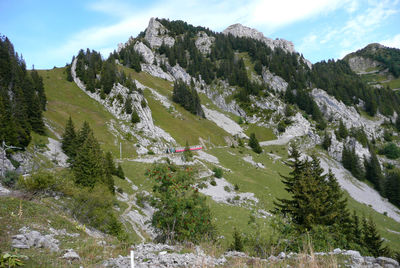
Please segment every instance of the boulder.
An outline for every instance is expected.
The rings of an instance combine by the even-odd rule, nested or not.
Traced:
[[[67,249],[63,256],[60,258],[65,259],[71,261],[77,261],[75,260],[79,261],[80,260],[80,256],[72,249]]]
[[[57,239],[53,238],[53,235],[42,235],[37,231],[31,231],[29,232],[27,228],[22,228],[19,230],[23,232],[24,233],[13,236],[12,237],[12,247],[16,248],[27,249],[32,247],[41,248],[47,248],[51,250],[52,252],[56,252],[60,250],[58,246],[59,242]]]

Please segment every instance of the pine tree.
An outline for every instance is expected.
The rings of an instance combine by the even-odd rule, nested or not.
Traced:
[[[77,148],[81,148],[83,145],[85,141],[88,137],[89,135],[93,135],[93,132],[91,128],[90,127],[89,123],[86,121],[84,121],[84,122],[81,129],[80,130],[77,134],[76,142],[76,146]]]
[[[252,149],[255,153],[260,154],[262,151],[262,149],[255,135],[255,133],[251,133],[250,136],[249,142],[248,144]]]
[[[140,118],[137,112],[135,111],[133,111],[131,115],[131,121],[134,125],[135,124],[140,122]]]
[[[113,175],[116,175],[117,171],[117,169],[116,169],[112,154],[111,152],[107,152],[105,155],[105,168],[107,171],[108,172]]]
[[[398,207],[400,207],[400,174],[398,170],[397,171],[389,172],[386,178],[384,186],[384,192],[385,196],[389,199],[389,201]]]
[[[371,155],[369,159],[365,158],[364,160],[365,174],[365,178],[373,184],[376,189],[380,192],[383,190],[383,185],[381,185],[383,182],[383,177],[382,172],[379,161],[373,149],[371,147],[369,151]]]
[[[363,221],[363,231],[362,229],[363,238],[362,236],[364,246],[368,249],[369,253],[373,255],[374,257],[385,256],[389,256],[389,249],[385,246],[383,246],[383,241],[381,237],[378,232],[378,231],[374,222],[370,217],[368,221],[364,218]]]
[[[342,120],[340,120],[339,125],[338,132],[337,130],[336,135],[338,139],[339,140],[346,139],[348,135],[348,133],[347,129]]]
[[[325,132],[324,139],[322,143],[322,147],[326,150],[328,150],[331,145],[332,141],[330,140],[332,139],[330,135],[328,134],[330,133]]]
[[[122,167],[121,164],[118,164],[118,167],[117,167],[115,175],[121,179],[125,180],[123,179],[125,179],[125,175]]]
[[[92,187],[98,182],[104,181],[103,177],[106,171],[104,167],[103,154],[97,141],[94,137],[92,132],[90,132],[87,137],[82,146],[78,150],[74,162],[72,169],[75,177],[75,183],[84,186],[88,187]]]
[[[62,149],[63,151],[68,157],[73,158],[75,157],[77,148],[76,145],[77,140],[75,129],[71,116],[70,116],[66,124],[66,125],[62,138]]]

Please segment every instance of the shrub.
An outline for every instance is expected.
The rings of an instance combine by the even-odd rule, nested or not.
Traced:
[[[255,135],[255,133],[251,133],[250,136],[249,143],[248,143],[249,145],[255,153],[260,154],[262,151],[262,149]]]
[[[230,191],[231,193],[231,188],[230,190],[229,186],[225,185],[227,186],[224,186],[224,190],[229,193]]]
[[[213,186],[216,186],[217,185],[215,180],[213,180],[209,183]]]
[[[187,241],[197,243],[203,240],[213,240],[215,236],[215,228],[211,221],[212,219],[210,210],[206,203],[206,198],[199,195],[198,190],[192,186],[194,182],[194,176],[193,171],[189,168],[182,169],[173,165],[163,164],[157,164],[145,174],[154,179],[156,183],[153,188],[154,195],[153,204],[156,209],[152,219],[152,223],[159,235],[157,240],[164,242]]]
[[[53,173],[40,171],[40,172],[35,173],[27,177],[21,177],[18,181],[18,185],[21,187],[26,189],[30,191],[37,191],[52,190],[56,190],[56,180],[53,175]]]
[[[217,178],[222,178],[223,174],[223,172],[222,168],[215,167],[213,168],[214,176]]]
[[[234,186],[234,190],[237,191],[239,190],[239,188],[238,184],[235,184]]]
[[[133,111],[131,115],[131,121],[134,125],[135,124],[140,122],[140,117],[139,117],[137,112],[135,111]]]
[[[390,143],[385,146],[385,147],[381,149],[379,153],[384,155],[390,159],[396,159],[400,157],[400,149],[394,143]]]
[[[0,177],[1,182],[6,186],[11,188],[14,187],[18,180],[19,176],[17,172],[13,171],[6,171],[4,175],[4,177]]]
[[[113,196],[106,186],[98,184],[91,189],[87,188],[77,188],[73,196],[73,204],[72,213],[79,221],[98,229],[103,232],[120,237],[124,232],[121,224],[114,213],[113,206]]]
[[[234,228],[233,239],[234,239],[233,242],[230,247],[230,250],[241,251],[243,251],[243,242],[242,235],[237,231],[236,227]]]

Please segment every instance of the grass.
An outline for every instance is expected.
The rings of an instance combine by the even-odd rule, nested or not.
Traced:
[[[84,121],[88,122],[93,130],[96,137],[105,151],[111,151],[115,156],[119,156],[119,143],[122,142],[123,152],[123,157],[136,155],[136,150],[134,144],[134,138],[130,141],[119,137],[115,137],[108,129],[107,124],[114,120],[116,126],[118,126],[118,121],[100,104],[96,101],[92,99],[87,95],[72,82],[68,82],[64,72],[65,68],[57,68],[50,70],[44,70],[38,71],[43,78],[48,104],[44,116],[54,130],[61,135],[67,120],[71,116],[74,122],[76,129],[80,128]]]
[[[153,119],[156,125],[159,126],[170,134],[180,145],[184,146],[187,140],[191,144],[199,144],[199,140],[200,136],[203,140],[207,140],[210,138],[211,143],[215,145],[225,145],[226,143],[224,137],[231,135],[220,128],[213,122],[192,114],[179,105],[175,105],[176,110],[183,116],[177,117],[167,111],[168,110],[157,101],[151,97],[151,93],[148,91],[144,91],[145,95],[152,112]]]
[[[100,265],[105,259],[122,254],[126,254],[125,245],[120,243],[115,239],[108,236],[101,240],[105,240],[108,246],[102,246],[97,243],[99,240],[88,236],[85,232],[77,228],[76,223],[65,212],[61,210],[48,198],[40,199],[36,198],[30,201],[13,197],[0,197],[0,220],[1,224],[0,233],[0,252],[12,252],[28,256],[30,260],[24,261],[26,267],[91,267]],[[12,236],[20,233],[18,230],[23,227],[29,227],[30,229],[39,231],[42,235],[49,234],[49,227],[59,230],[64,229],[69,233],[78,233],[79,237],[55,236],[60,242],[59,247],[61,252],[52,253],[47,248],[39,249],[35,248],[27,249],[13,249],[11,246]],[[64,249],[73,248],[81,258],[81,261],[77,261],[70,264],[69,262],[60,258]]]
[[[255,133],[256,137],[258,140],[259,141],[265,141],[274,140],[277,138],[275,134],[273,133],[272,129],[261,126],[258,126],[254,124],[249,124],[246,130],[245,129],[245,134],[249,136],[251,133]]]
[[[399,89],[400,87],[400,78],[396,78],[398,79],[391,80],[390,82],[386,83],[384,83],[385,86],[389,86],[392,89]]]

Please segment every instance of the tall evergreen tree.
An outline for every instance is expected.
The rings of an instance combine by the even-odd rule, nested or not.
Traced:
[[[380,192],[383,190],[383,177],[380,164],[378,159],[373,149],[370,146],[370,153],[371,155],[369,159],[365,158],[364,160],[365,174],[365,178],[373,184],[376,189]]]
[[[77,146],[76,148],[77,138],[74,125],[71,116],[70,116],[66,124],[66,125],[62,138],[62,149],[63,151],[68,157],[73,158],[75,157],[77,148]]]
[[[378,231],[374,222],[370,217],[368,221],[364,218],[363,221],[363,228],[362,232],[363,236],[362,237],[364,246],[368,249],[369,253],[373,255],[374,257],[385,256],[389,256],[390,253],[388,247],[384,246],[383,245],[383,241],[381,237],[378,232]]]
[[[78,149],[72,169],[74,173],[75,177],[75,182],[80,185],[88,187],[92,187],[97,183],[95,182],[104,181],[103,177],[106,171],[104,167],[103,154],[98,143],[94,137],[92,132],[90,132],[80,148]]]
[[[252,149],[255,153],[260,154],[262,151],[262,149],[255,135],[255,133],[251,133],[250,136],[249,142],[248,144]]]

